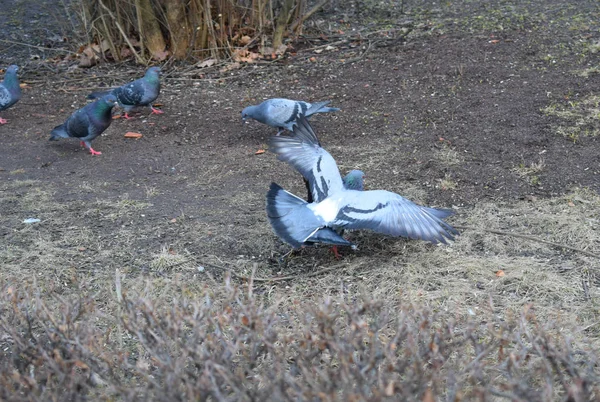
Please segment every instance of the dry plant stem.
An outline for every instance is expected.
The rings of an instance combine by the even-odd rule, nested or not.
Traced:
[[[584,250],[570,246],[553,242],[548,241],[531,236],[520,234],[491,229],[479,228],[467,226],[458,226],[454,225],[453,227],[457,229],[466,230],[482,231],[485,232],[508,236],[525,239],[536,242],[547,244],[558,248],[562,248],[570,250],[581,253],[594,258],[600,259],[600,255]]]
[[[348,64],[356,62],[361,60],[367,55],[371,48],[372,44],[373,43],[369,40],[367,49],[363,52],[360,56],[346,60],[343,64]]]
[[[299,26],[302,26],[302,24],[322,7],[331,0],[322,0],[322,1],[314,6],[300,18],[291,25],[290,29],[291,31],[295,31]]]
[[[99,3],[102,8],[107,12],[114,21],[116,25],[122,36],[128,45],[130,49],[134,55],[138,63],[143,64],[147,64],[136,51],[134,47],[130,41],[127,35],[116,18],[109,8],[105,6],[102,0],[99,0]]]

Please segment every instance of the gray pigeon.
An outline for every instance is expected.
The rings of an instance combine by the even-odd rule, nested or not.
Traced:
[[[19,80],[17,76],[18,66],[12,65],[6,70],[3,82],[0,85],[0,111],[6,110],[20,100],[21,96],[21,90]],[[7,120],[0,118],[0,124],[4,124],[7,123]]]
[[[119,106],[125,110],[124,118],[129,119],[128,112],[134,108],[140,106],[150,106],[153,114],[161,114],[164,112],[151,106],[158,96],[160,91],[160,67],[151,67],[146,72],[144,77],[122,86],[108,91],[95,92],[89,95],[87,99],[95,99],[108,94],[114,95],[117,99]]]
[[[62,124],[56,127],[52,130],[50,140],[57,140],[60,138],[69,138],[71,137],[80,139],[82,146],[86,146],[90,151],[92,155],[99,155],[102,153],[92,149],[91,145],[91,141],[97,137],[109,127],[112,121],[112,108],[117,104],[117,99],[114,95],[109,94],[77,110]]]
[[[364,191],[364,181],[363,183],[364,173],[359,170],[352,170],[342,179],[345,188],[351,190]]]
[[[278,98],[273,98],[265,101],[258,105],[250,106],[243,109],[242,114],[242,119],[245,120],[251,118],[275,128],[279,129],[277,136],[285,129],[292,131],[297,120],[302,117],[308,117],[317,113],[323,113],[339,111],[341,109],[326,106],[330,101],[319,102],[312,104],[307,102]]]
[[[342,179],[344,187],[351,190],[364,191],[364,180],[363,182],[364,174],[361,170],[352,170]],[[303,178],[306,187],[308,192],[307,199],[308,204],[313,202],[312,191],[309,181],[305,178]]]
[[[450,210],[430,208],[417,205],[397,194],[385,190],[359,191],[345,188],[336,163],[332,156],[318,144],[317,137],[305,118],[300,118],[295,129],[293,137],[271,137],[269,149],[278,154],[278,159],[287,162],[309,180],[315,202],[309,203],[287,191],[273,182],[267,195],[267,212],[268,218],[276,234],[283,240],[295,248],[317,243],[354,246],[335,231],[346,229],[369,229],[379,233],[429,241],[435,244],[439,242],[446,244],[446,239],[453,240],[458,231],[442,220],[454,213]]]

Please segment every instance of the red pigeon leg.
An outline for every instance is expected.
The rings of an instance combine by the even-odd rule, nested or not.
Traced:
[[[331,251],[333,252],[336,259],[340,259],[341,257],[341,256],[338,252],[337,245],[336,247],[335,245],[331,247]]]
[[[152,114],[162,114],[165,112],[161,111],[163,110],[157,109],[151,106],[152,112]]]
[[[132,117],[131,118],[128,114],[128,112],[125,112],[123,116],[121,116],[127,120],[131,119]]]
[[[5,119],[1,118],[0,118],[0,124],[5,124],[9,122]]]

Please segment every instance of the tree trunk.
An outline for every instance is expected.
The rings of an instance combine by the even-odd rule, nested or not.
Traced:
[[[166,14],[170,35],[171,52],[176,59],[181,60],[186,58],[191,38],[191,31],[189,22],[186,16],[186,8],[183,2],[172,0],[168,0],[166,3]]]
[[[149,0],[135,0],[135,4],[138,17],[138,22],[140,34],[140,42],[144,44],[152,56],[161,54],[165,49],[166,45],[160,27],[158,20]]]
[[[282,7],[276,21],[276,26],[274,30],[273,37],[273,48],[278,49],[282,45],[283,41],[283,37],[289,21],[291,16],[291,11],[292,11],[295,0],[283,0]]]

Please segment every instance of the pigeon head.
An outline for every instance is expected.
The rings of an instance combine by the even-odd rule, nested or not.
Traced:
[[[257,107],[258,106],[248,106],[242,110],[242,120],[246,120],[249,118],[256,118],[258,112]]]
[[[155,67],[151,67],[147,70],[146,74],[150,73],[151,74],[159,74],[161,71],[160,67],[154,66]]]
[[[6,73],[7,75],[12,74],[16,74],[18,70],[18,66],[16,65],[12,65],[7,68]]]
[[[154,80],[158,81],[161,71],[162,70],[158,67],[152,67],[148,69],[145,74],[145,78],[152,81]]]
[[[117,103],[117,99],[114,95],[110,94],[109,95],[105,95],[102,99],[104,103],[105,103],[111,107],[115,105]]]
[[[17,75],[18,67],[19,66],[13,65],[12,65],[7,68],[5,73],[4,80],[5,84],[13,84],[18,86],[17,80],[18,81]]]
[[[363,179],[365,175],[362,171],[358,170],[351,170],[344,178],[344,184],[347,189],[362,191],[364,190],[364,186]]]

